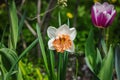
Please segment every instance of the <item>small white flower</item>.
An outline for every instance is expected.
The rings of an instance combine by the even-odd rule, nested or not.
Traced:
[[[74,46],[73,40],[75,39],[76,35],[76,29],[74,28],[69,28],[69,26],[68,26],[65,24],[61,26],[57,29],[56,28],[51,26],[49,28],[48,26],[47,32],[48,36],[50,39],[48,42],[48,46],[50,50],[57,50],[55,51],[59,52],[63,53],[65,51],[74,52],[75,47]]]

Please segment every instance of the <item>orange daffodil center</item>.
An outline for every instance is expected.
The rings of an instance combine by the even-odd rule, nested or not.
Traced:
[[[70,36],[68,35],[64,35],[64,34],[58,37],[58,38],[53,41],[53,45],[57,52],[63,52],[68,49],[72,46],[72,41],[70,40]]]
[[[75,50],[73,40],[74,40],[76,36],[76,32],[75,28],[68,28],[70,27],[65,24],[61,26],[57,29],[56,28],[51,26],[49,28],[48,26],[47,32],[48,36],[50,39],[48,42],[48,46],[50,50],[57,50],[55,51],[63,53],[65,51],[74,52],[74,48]]]

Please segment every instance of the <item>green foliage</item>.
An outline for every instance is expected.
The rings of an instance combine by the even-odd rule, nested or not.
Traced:
[[[23,16],[22,16],[20,21],[19,24],[19,29],[18,27],[19,33],[18,31],[19,35],[18,33],[19,36],[21,32],[22,34],[22,29],[23,27],[26,14],[26,12],[24,12]]]
[[[19,63],[19,65],[22,73],[23,79],[24,80],[41,80],[45,79],[45,75],[43,75],[40,71],[39,67],[35,67],[32,63],[27,63],[25,62],[24,64],[21,60]],[[32,76],[31,77],[31,75],[32,75]]]
[[[40,46],[42,53],[42,54],[44,61],[45,67],[48,74],[50,77],[50,73],[48,67],[47,57],[46,56],[44,44],[42,38],[40,31],[40,29],[37,23],[36,26],[38,37]]]
[[[5,80],[7,79],[7,76],[8,74],[7,73],[8,72],[11,66],[8,67],[7,65],[5,65],[6,62],[6,60],[8,63],[6,64],[13,65],[18,60],[18,56],[16,55],[16,52],[13,51],[14,51],[8,48],[2,48],[0,49],[1,55],[0,56],[1,56],[1,59],[0,59],[1,61],[0,62],[1,62],[0,68],[1,68],[2,71],[2,79]],[[14,71],[17,71],[17,65],[14,66],[14,71],[9,74],[10,75],[14,74]],[[1,60],[4,59],[5,61]],[[4,64],[3,63],[4,63]],[[16,73],[16,72],[15,73]]]
[[[4,35],[0,34],[1,43],[0,41],[0,72],[2,73],[0,76],[0,80],[14,80],[12,79],[19,80],[56,80],[58,76],[63,80],[65,80],[66,76],[66,71],[68,66],[67,63],[69,62],[69,58],[68,53],[65,52],[61,57],[59,55],[59,61],[61,62],[57,62],[56,55],[58,58],[58,54],[57,56],[54,51],[49,51],[47,45],[46,46],[48,37],[46,37],[46,34],[43,36],[45,40],[43,42],[41,34],[42,36],[43,34],[41,33],[46,33],[46,31],[47,27],[43,26],[44,31],[39,29],[40,26],[36,25],[37,19],[36,15],[37,13],[37,1],[39,0],[1,0],[0,3],[0,32]],[[92,6],[95,2],[93,0],[89,1],[89,0],[86,1],[82,0],[71,0],[67,1],[67,7],[62,8],[56,4],[54,8],[49,10],[47,10],[50,2],[51,0],[41,0],[40,15],[41,23],[48,19],[44,18],[46,13],[48,13],[47,16],[51,19],[47,21],[46,21],[45,25],[50,25],[57,26],[62,24],[60,23],[66,23],[68,17],[69,18],[66,13],[71,13],[73,17],[69,19],[68,24],[76,28],[77,32],[77,37],[75,40],[75,54],[71,55],[72,56],[79,57],[83,60],[79,61],[77,60],[75,68],[73,72],[76,70],[76,74],[72,74],[72,76],[76,75],[76,77],[80,75],[82,79],[85,75],[82,73],[80,68],[85,64],[83,58],[85,52],[85,58],[88,66],[93,73],[102,80],[110,80],[112,76],[114,54],[113,56],[113,46],[110,46],[109,51],[104,40],[102,38],[100,43],[97,44],[101,44],[101,48],[96,48],[96,44],[95,46],[94,42],[98,42],[93,38],[98,38],[98,33],[94,34],[94,30],[90,30],[89,36],[88,33],[90,28],[91,28],[92,23],[90,15],[90,11]],[[120,29],[119,25],[120,25],[119,21],[118,21],[120,17],[120,5],[120,0],[98,0],[101,2],[107,1],[115,5],[115,9],[117,10],[117,14],[115,19],[113,23],[110,28],[110,34],[108,44],[112,44],[114,45],[120,42]],[[120,69],[119,68],[119,47],[117,47],[115,52],[115,67],[117,75],[118,80],[119,80]],[[24,24],[25,19],[27,21],[30,26],[34,31],[37,26],[37,32],[38,38],[35,37],[30,31],[27,27],[26,23]],[[36,45],[39,41],[41,51],[39,54],[39,49]],[[57,17],[55,16],[58,16],[58,12],[60,12],[62,16]],[[28,61],[29,62],[24,62],[23,60],[25,57]],[[41,63],[37,62],[39,57]],[[59,67],[59,72],[57,73],[56,69],[58,69]],[[20,13],[22,16],[18,15]],[[87,40],[87,35],[88,35],[88,39]],[[46,68],[46,71],[43,70]],[[25,11],[25,13],[22,12]],[[51,13],[51,15],[48,14]],[[27,57],[30,56],[30,58]],[[59,18],[59,23],[58,21]],[[84,46],[85,43],[85,48]],[[26,46],[29,45],[28,47]],[[55,64],[57,63],[58,65]]]
[[[112,44],[109,49],[108,53],[103,60],[100,71],[98,75],[99,79],[102,80],[108,80],[106,79],[111,80],[112,80],[113,69],[113,65],[114,57]],[[109,66],[109,67],[108,68],[108,66]]]
[[[7,76],[9,79],[11,72],[12,74],[12,71],[20,60],[33,48],[36,44],[38,41],[38,39],[37,39],[31,43],[21,54],[18,58],[14,63],[9,71],[8,75]]]
[[[3,52],[1,54],[5,56],[7,58],[6,61],[8,59],[12,65],[13,64],[15,63],[15,62],[18,58],[19,57],[15,54],[17,53],[12,50],[8,48],[2,48],[1,47],[0,52]]]
[[[58,79],[56,77],[56,76],[54,68],[55,68],[55,61],[54,52],[52,51],[51,50],[49,54],[50,56],[50,67],[51,65],[50,71],[52,72],[50,72],[53,79],[54,80]]]
[[[94,30],[91,30],[88,36],[88,38],[86,42],[85,49],[86,62],[91,71],[97,76],[99,76],[97,77],[101,80],[108,80],[106,79],[111,80],[112,80],[113,68],[113,63],[114,59],[113,48],[111,45],[107,54],[107,51],[106,46],[104,45],[106,45],[103,39],[102,42],[101,40],[103,50],[106,55],[104,55],[106,56],[102,58],[101,55],[101,51],[99,51],[98,47],[97,49],[97,53],[95,50],[94,44],[95,46],[94,41],[94,37],[93,39],[94,35]]]
[[[101,43],[104,53],[107,54],[107,47],[105,42],[102,37],[101,42]]]
[[[16,49],[17,42],[18,38],[18,20],[16,8],[14,0],[11,0],[10,3],[10,7],[9,5],[10,9],[9,7],[10,11],[9,9],[10,16],[11,26],[10,31],[11,33],[10,38],[10,42],[9,42],[11,50],[12,49]]]
[[[118,80],[120,80],[120,45],[117,45],[115,49],[115,67]]]
[[[95,73],[94,71],[96,64],[96,58],[97,54],[96,53],[94,43],[94,37],[93,39],[94,36],[93,29],[92,29],[89,34],[88,37],[88,38],[85,45],[85,53],[86,59],[85,57],[87,64],[91,70],[91,71]]]
[[[95,69],[97,75],[99,71],[102,65],[101,65],[103,61],[101,55],[101,54],[98,48],[97,49],[97,54],[96,58],[97,56],[96,60],[96,64]]]

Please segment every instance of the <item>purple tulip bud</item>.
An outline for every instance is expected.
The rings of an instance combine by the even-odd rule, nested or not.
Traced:
[[[93,6],[91,11],[92,21],[95,26],[101,28],[105,28],[109,26],[113,21],[114,18],[116,14],[116,10],[115,10],[113,5],[109,4],[106,2],[105,2],[102,4],[101,4],[98,2],[96,2]]]

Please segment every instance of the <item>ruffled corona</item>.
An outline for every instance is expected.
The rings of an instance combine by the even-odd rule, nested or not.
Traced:
[[[58,37],[58,38],[53,41],[53,45],[57,52],[63,52],[68,49],[72,46],[72,41],[70,40],[70,36],[68,35],[64,35],[64,34]]]

